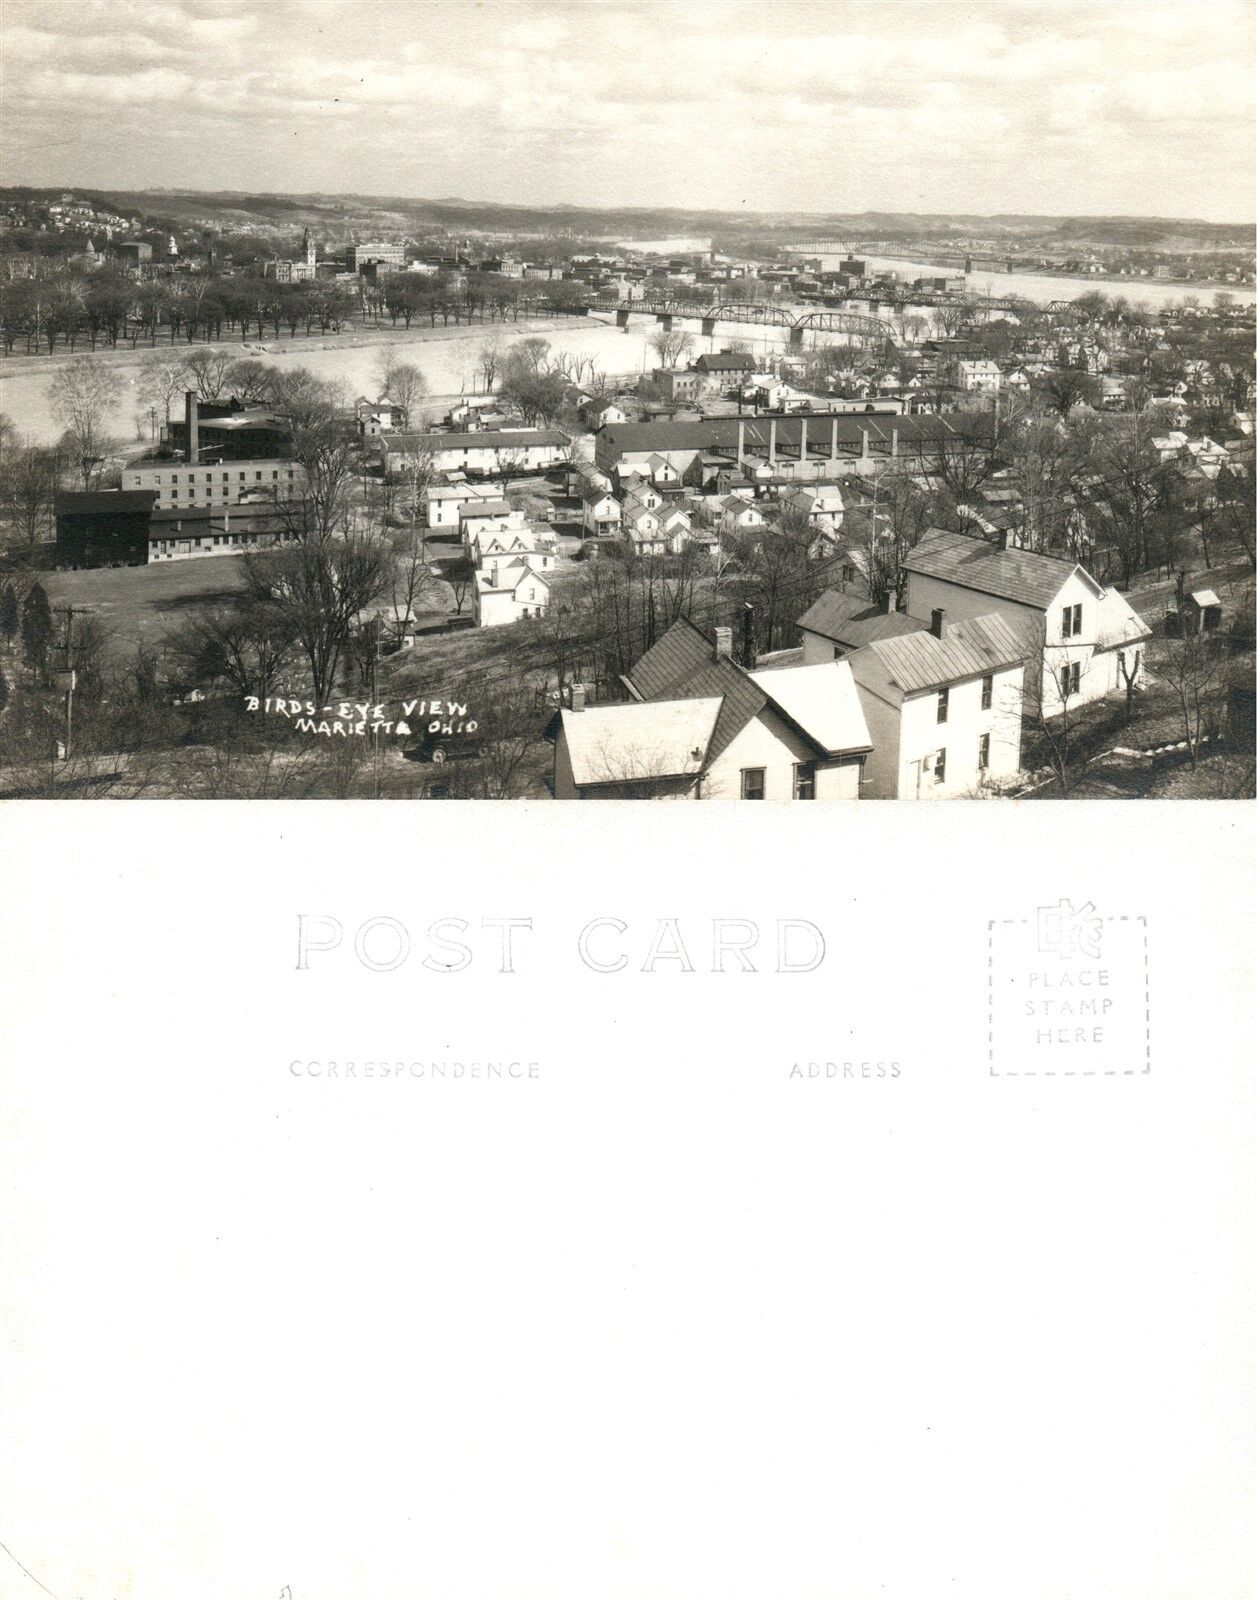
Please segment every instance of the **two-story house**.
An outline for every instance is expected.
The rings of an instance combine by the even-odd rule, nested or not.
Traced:
[[[1016,775],[1020,766],[1025,635],[994,614],[944,627],[942,613],[936,613],[932,627],[874,639],[845,658],[854,677],[873,746],[865,766],[863,794],[871,798],[906,799],[949,798],[976,794],[984,785]]]
[[[613,538],[618,534],[621,522],[621,505],[608,488],[590,485],[582,495],[582,527],[589,537]]]
[[[549,599],[549,586],[544,577],[534,571],[524,558],[501,563],[477,570],[472,594],[473,614],[477,626],[505,625],[521,620],[545,615]]]
[[[1099,583],[1077,563],[1009,546],[1006,533],[992,540],[931,528],[905,560],[907,613],[922,620],[941,610],[949,624],[997,614],[1029,641],[1023,653],[1028,663],[1027,694],[1041,692],[1044,714],[1053,716],[1140,681],[1143,669],[1143,645],[1152,632],[1118,592]]]
[[[573,694],[573,708],[562,713],[556,741],[553,787],[557,798],[668,798],[774,800],[855,799],[860,795],[860,770],[871,746],[854,681],[846,662],[749,670],[733,661],[731,629],[719,627],[711,638],[683,617],[639,660],[624,682],[633,698],[629,703],[585,709],[583,694]]]

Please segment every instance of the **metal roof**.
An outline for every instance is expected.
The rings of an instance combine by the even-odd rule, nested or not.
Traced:
[[[996,613],[946,627],[941,638],[927,630],[871,642],[847,658],[857,681],[861,681],[871,655],[895,688],[906,695],[979,676],[1023,662],[1036,646],[1028,633],[1019,632]]]
[[[833,641],[853,650],[874,640],[916,632],[926,627],[925,623],[899,612],[888,612],[864,598],[846,594],[838,590],[829,590],[824,593],[797,622],[800,628]]]
[[[721,697],[724,702],[709,754],[714,759],[766,704],[767,696],[730,657],[715,658],[715,642],[684,617],[678,619],[636,664],[628,676],[633,689],[646,700],[682,697]]]
[[[889,448],[893,431],[902,447],[956,432],[944,415],[907,416],[892,414],[815,413],[804,416],[797,414],[772,416],[708,418],[703,421],[608,424],[599,435],[620,454],[678,451],[737,450],[739,424],[743,426],[746,450],[766,453],[770,439],[770,424],[775,423],[776,450],[797,453],[804,423],[808,426],[808,455],[820,458],[825,454],[836,427],[838,442],[849,450],[860,448],[862,435],[867,433],[870,443]],[[973,413],[963,413],[965,428],[972,429],[978,424]]]
[[[1073,562],[1016,548],[1002,549],[981,538],[930,528],[903,564],[905,570],[1041,609],[1047,609],[1071,574],[1079,571],[1099,594],[1101,587]]]

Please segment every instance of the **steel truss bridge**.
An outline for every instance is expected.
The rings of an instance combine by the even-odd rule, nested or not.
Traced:
[[[653,316],[667,330],[677,318],[699,320],[704,336],[714,336],[717,322],[785,328],[790,346],[802,346],[806,333],[845,335],[849,338],[876,341],[895,340],[895,331],[891,323],[880,318],[842,310],[792,311],[783,307],[757,302],[724,302],[703,304],[671,299],[649,298],[616,303],[614,307],[618,327],[627,327],[630,315]]]

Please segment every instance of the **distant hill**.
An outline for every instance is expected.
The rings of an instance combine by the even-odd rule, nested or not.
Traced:
[[[1161,249],[1248,249],[1254,246],[1254,224],[1219,224],[1191,218],[1060,216],[1007,213],[778,212],[768,213],[665,207],[593,207],[565,204],[543,207],[498,204],[453,197],[431,199],[402,196],[322,193],[290,194],[163,189],[149,191],[76,189],[72,192],[92,202],[184,226],[291,230],[308,225],[338,232],[477,231],[604,238],[731,237],[768,240],[785,234],[800,238],[875,238],[903,241],[983,238],[1019,249],[1037,245],[1045,249],[1095,247]],[[66,185],[46,189],[0,188],[0,201],[58,198]]]

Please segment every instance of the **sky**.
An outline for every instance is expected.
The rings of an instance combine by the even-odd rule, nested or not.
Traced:
[[[758,0],[95,0],[6,0],[4,14],[4,183],[392,194],[519,203],[810,211],[939,211],[1162,215],[1245,223],[1254,217],[1254,0]]]

